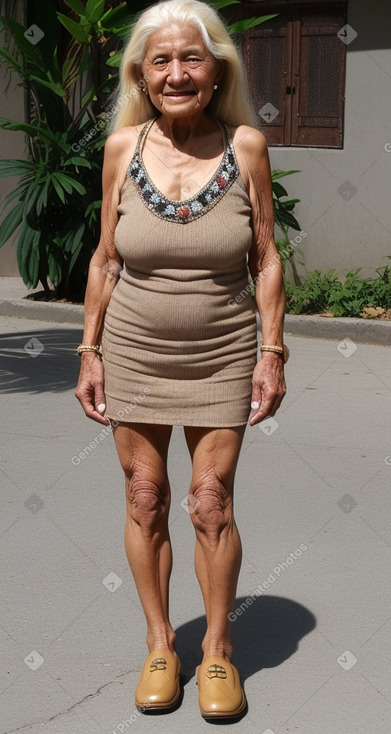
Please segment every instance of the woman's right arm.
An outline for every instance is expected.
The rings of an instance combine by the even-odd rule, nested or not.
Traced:
[[[105,313],[113,290],[118,280],[118,275],[122,266],[122,260],[114,246],[114,234],[118,219],[117,209],[120,198],[120,189],[125,176],[124,163],[129,159],[124,156],[124,146],[129,150],[129,142],[120,131],[110,136],[106,141],[102,174],[102,191],[101,234],[98,246],[90,261],[89,271],[84,306],[84,328],[82,344],[89,345],[100,345]],[[81,366],[77,389],[75,394],[88,417],[107,426],[110,421],[102,415],[104,411],[104,381],[103,364],[96,352],[88,351],[81,354]]]

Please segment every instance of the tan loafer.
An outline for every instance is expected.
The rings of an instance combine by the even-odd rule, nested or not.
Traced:
[[[180,696],[180,671],[181,667],[179,659],[176,652],[171,652],[168,648],[152,650],[146,659],[139,680],[135,694],[135,704],[137,708],[141,710],[150,709],[165,709],[173,707],[177,702]]]
[[[197,667],[196,672],[198,689],[199,689],[198,697],[200,709],[202,716],[206,718],[221,717],[233,718],[238,716],[243,712],[246,707],[246,700],[245,695],[240,683],[239,674],[235,666],[223,657],[214,655],[206,658],[201,665]]]

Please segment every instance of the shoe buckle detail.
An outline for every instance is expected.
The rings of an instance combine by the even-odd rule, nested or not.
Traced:
[[[210,679],[214,678],[225,679],[227,678],[227,674],[225,668],[219,665],[215,664],[209,666],[207,670],[206,676]]]
[[[152,672],[156,670],[166,670],[167,666],[166,660],[163,658],[156,658],[151,662],[150,667],[150,672]]]

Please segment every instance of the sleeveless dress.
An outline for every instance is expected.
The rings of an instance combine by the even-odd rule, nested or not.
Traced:
[[[224,155],[214,175],[198,194],[185,201],[173,201],[164,196],[151,181],[142,161],[142,146],[155,118],[146,123],[139,136],[135,152],[128,168],[118,208],[119,219],[115,232],[115,247],[125,263],[105,314],[102,347],[105,379],[106,417],[120,422],[213,427],[232,427],[247,424],[250,408],[253,370],[257,359],[257,335],[255,311],[248,283],[247,255],[252,243],[251,205],[241,178],[228,126],[220,124],[225,142]]]

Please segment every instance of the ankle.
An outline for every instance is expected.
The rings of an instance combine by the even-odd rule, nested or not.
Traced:
[[[211,656],[216,656],[224,658],[228,661],[230,661],[232,656],[233,651],[233,647],[230,641],[211,641],[204,640],[202,644],[202,648],[203,654],[204,659]]]
[[[150,653],[153,650],[164,649],[168,648],[171,652],[175,652],[175,640],[176,636],[174,630],[155,630],[148,632],[146,638],[146,643]]]

